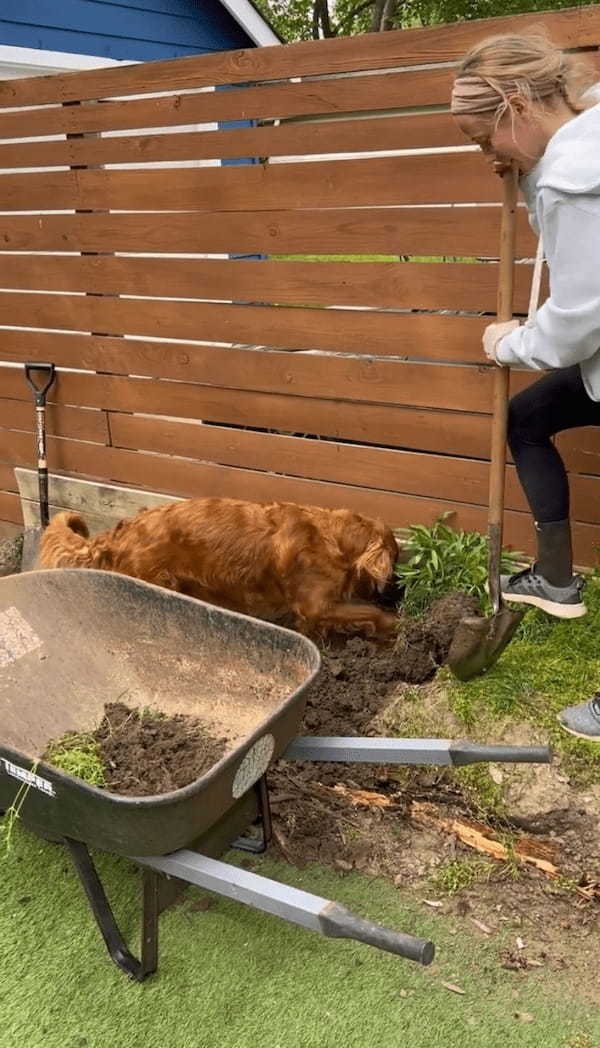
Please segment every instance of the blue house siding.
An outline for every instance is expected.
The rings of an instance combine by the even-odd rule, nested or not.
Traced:
[[[2,0],[0,7],[0,43],[19,47],[91,55],[121,60],[147,61],[172,58],[192,54],[254,46],[252,41],[218,0],[121,0],[117,3],[107,0]]]

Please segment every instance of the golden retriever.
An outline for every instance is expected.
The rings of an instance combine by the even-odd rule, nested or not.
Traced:
[[[83,518],[74,511],[56,514],[42,536],[39,563],[41,568],[97,568],[126,574],[235,611],[274,620],[290,619],[295,628],[305,633],[356,632],[383,638],[393,635],[398,617],[369,602],[384,589],[391,578],[398,551],[393,531],[382,522],[342,509],[329,509],[285,503],[262,504],[217,497],[174,502],[143,511],[91,539]]]

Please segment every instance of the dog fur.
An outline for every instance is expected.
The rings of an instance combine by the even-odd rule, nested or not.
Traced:
[[[288,620],[301,632],[323,634],[337,631],[384,637],[392,635],[398,622],[396,616],[370,603],[391,579],[398,549],[392,530],[382,522],[342,509],[333,510],[285,503],[260,504],[224,498],[203,498],[171,503],[139,512],[134,518],[122,520],[113,528],[90,539],[87,526],[79,513],[63,512],[53,517],[42,537],[39,563],[42,568],[90,568],[123,573],[232,610],[277,621]]]

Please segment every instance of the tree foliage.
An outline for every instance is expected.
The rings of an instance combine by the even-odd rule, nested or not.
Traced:
[[[255,4],[286,41],[353,35],[361,33],[510,15],[528,12],[555,10],[573,5],[573,0],[254,0]]]

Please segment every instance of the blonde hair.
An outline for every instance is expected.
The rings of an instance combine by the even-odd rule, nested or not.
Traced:
[[[565,54],[540,31],[520,35],[504,34],[486,38],[470,50],[459,65],[452,92],[451,110],[454,115],[471,115],[490,114],[498,124],[506,112],[511,111],[513,101],[517,96],[531,103],[543,106],[561,99],[576,113],[588,108],[591,102],[582,100],[581,96],[593,79],[591,71],[569,55]]]

